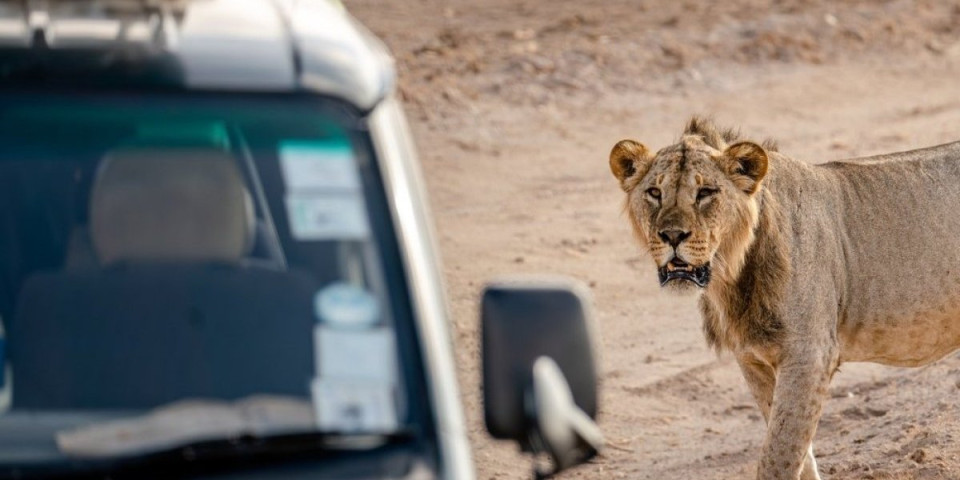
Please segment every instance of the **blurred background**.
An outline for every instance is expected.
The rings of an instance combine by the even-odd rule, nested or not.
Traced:
[[[386,42],[398,60],[402,96],[422,157],[448,281],[459,370],[480,480],[528,478],[529,466],[509,443],[487,439],[483,431],[479,394],[477,303],[483,282],[503,272],[555,272],[579,277],[593,289],[601,339],[601,423],[611,447],[592,464],[565,474],[562,478],[713,479],[752,478],[764,433],[763,423],[732,359],[706,349],[694,300],[681,300],[659,293],[651,261],[636,248],[621,210],[622,194],[607,168],[608,151],[618,139],[634,138],[657,150],[676,139],[691,114],[711,115],[722,124],[741,127],[748,139],[778,139],[783,153],[812,163],[922,147],[960,139],[960,1],[783,0],[680,1],[432,0],[345,0],[348,9]],[[955,355],[932,366],[912,370],[848,364],[834,382],[815,444],[823,475],[831,479],[960,478],[958,390],[960,386],[960,359]]]

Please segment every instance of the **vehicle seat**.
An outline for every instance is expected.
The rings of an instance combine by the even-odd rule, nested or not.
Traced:
[[[154,148],[132,146],[112,152],[105,157],[101,164],[101,172],[108,163],[117,164],[119,159],[121,167],[111,166],[111,175],[121,175],[124,152],[139,152],[138,155],[145,155],[149,152],[163,152],[167,158],[156,158],[145,161],[138,160],[135,168],[140,169],[155,168],[170,169],[169,162],[191,163],[198,156],[208,158],[223,157],[219,163],[229,170],[237,170],[234,161],[225,151],[214,147],[188,145],[175,148]],[[271,233],[265,222],[258,219],[252,219],[252,244],[244,261],[254,264],[276,268],[282,268],[284,263],[281,249],[275,234]],[[89,225],[77,225],[72,230],[68,239],[64,263],[65,268],[72,269],[94,268],[106,263],[108,259],[99,258],[94,248]],[[144,231],[136,225],[132,225],[133,231]],[[252,208],[246,208],[246,212],[253,217]],[[251,202],[249,193],[245,193],[246,202]],[[239,186],[246,192],[241,179]],[[148,183],[153,181],[149,178],[144,178]],[[93,196],[92,200],[96,201],[97,197]]]
[[[263,267],[280,269],[284,268],[284,262],[280,245],[275,234],[271,232],[265,221],[257,220],[254,229],[254,235],[253,246],[248,257],[244,259],[243,264],[258,265]],[[100,262],[97,258],[93,248],[88,227],[84,225],[78,225],[73,228],[68,239],[67,250],[64,262],[64,268],[72,270],[95,268],[100,267]]]
[[[148,408],[188,397],[234,399],[257,393],[305,396],[313,373],[312,299],[318,285],[304,272],[269,269],[243,264],[252,246],[254,221],[249,193],[233,160],[225,153],[212,150],[174,151],[154,148],[126,148],[109,154],[95,180],[90,201],[90,240],[100,264],[98,268],[35,274],[25,282],[19,297],[17,311],[8,326],[9,355],[13,371],[13,407],[18,409],[53,408]]]

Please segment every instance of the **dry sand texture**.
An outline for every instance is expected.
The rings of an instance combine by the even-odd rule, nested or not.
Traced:
[[[595,297],[602,348],[602,425],[612,445],[601,459],[566,474],[562,478],[691,479],[751,478],[763,436],[763,423],[731,358],[718,358],[705,347],[695,305],[659,293],[652,264],[634,245],[621,210],[621,193],[607,169],[608,150],[619,139],[632,136],[657,149],[676,138],[690,114],[710,114],[758,139],[775,137],[786,154],[815,163],[840,158],[915,148],[960,139],[960,3],[955,1],[773,0],[692,1],[558,0],[346,0],[347,7],[386,42],[397,57],[402,94],[421,153],[441,247],[449,293],[460,380],[481,480],[528,478],[529,465],[510,444],[488,440],[483,431],[479,396],[477,300],[484,281],[502,274],[551,272],[571,275],[588,283]],[[931,366],[913,370],[849,364],[835,380],[815,444],[825,479],[960,479],[960,357],[953,355]]]

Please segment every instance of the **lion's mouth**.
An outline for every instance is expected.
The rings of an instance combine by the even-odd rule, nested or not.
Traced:
[[[706,286],[710,279],[710,267],[709,263],[695,267],[674,256],[669,262],[658,269],[660,283],[662,287],[672,280],[682,280],[691,281],[701,288]]]

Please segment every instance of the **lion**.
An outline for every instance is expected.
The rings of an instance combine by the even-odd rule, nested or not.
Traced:
[[[896,366],[920,366],[936,360],[960,347],[960,146],[959,142],[912,151],[813,165],[782,155],[773,142],[756,143],[742,139],[736,131],[719,129],[710,121],[695,117],[690,121],[678,142],[654,153],[635,140],[621,140],[610,152],[609,166],[626,194],[625,208],[637,240],[654,260],[663,289],[698,294],[706,342],[716,350],[732,352],[768,426],[757,471],[757,479],[819,479],[812,443],[830,381],[842,363],[867,361]]]

